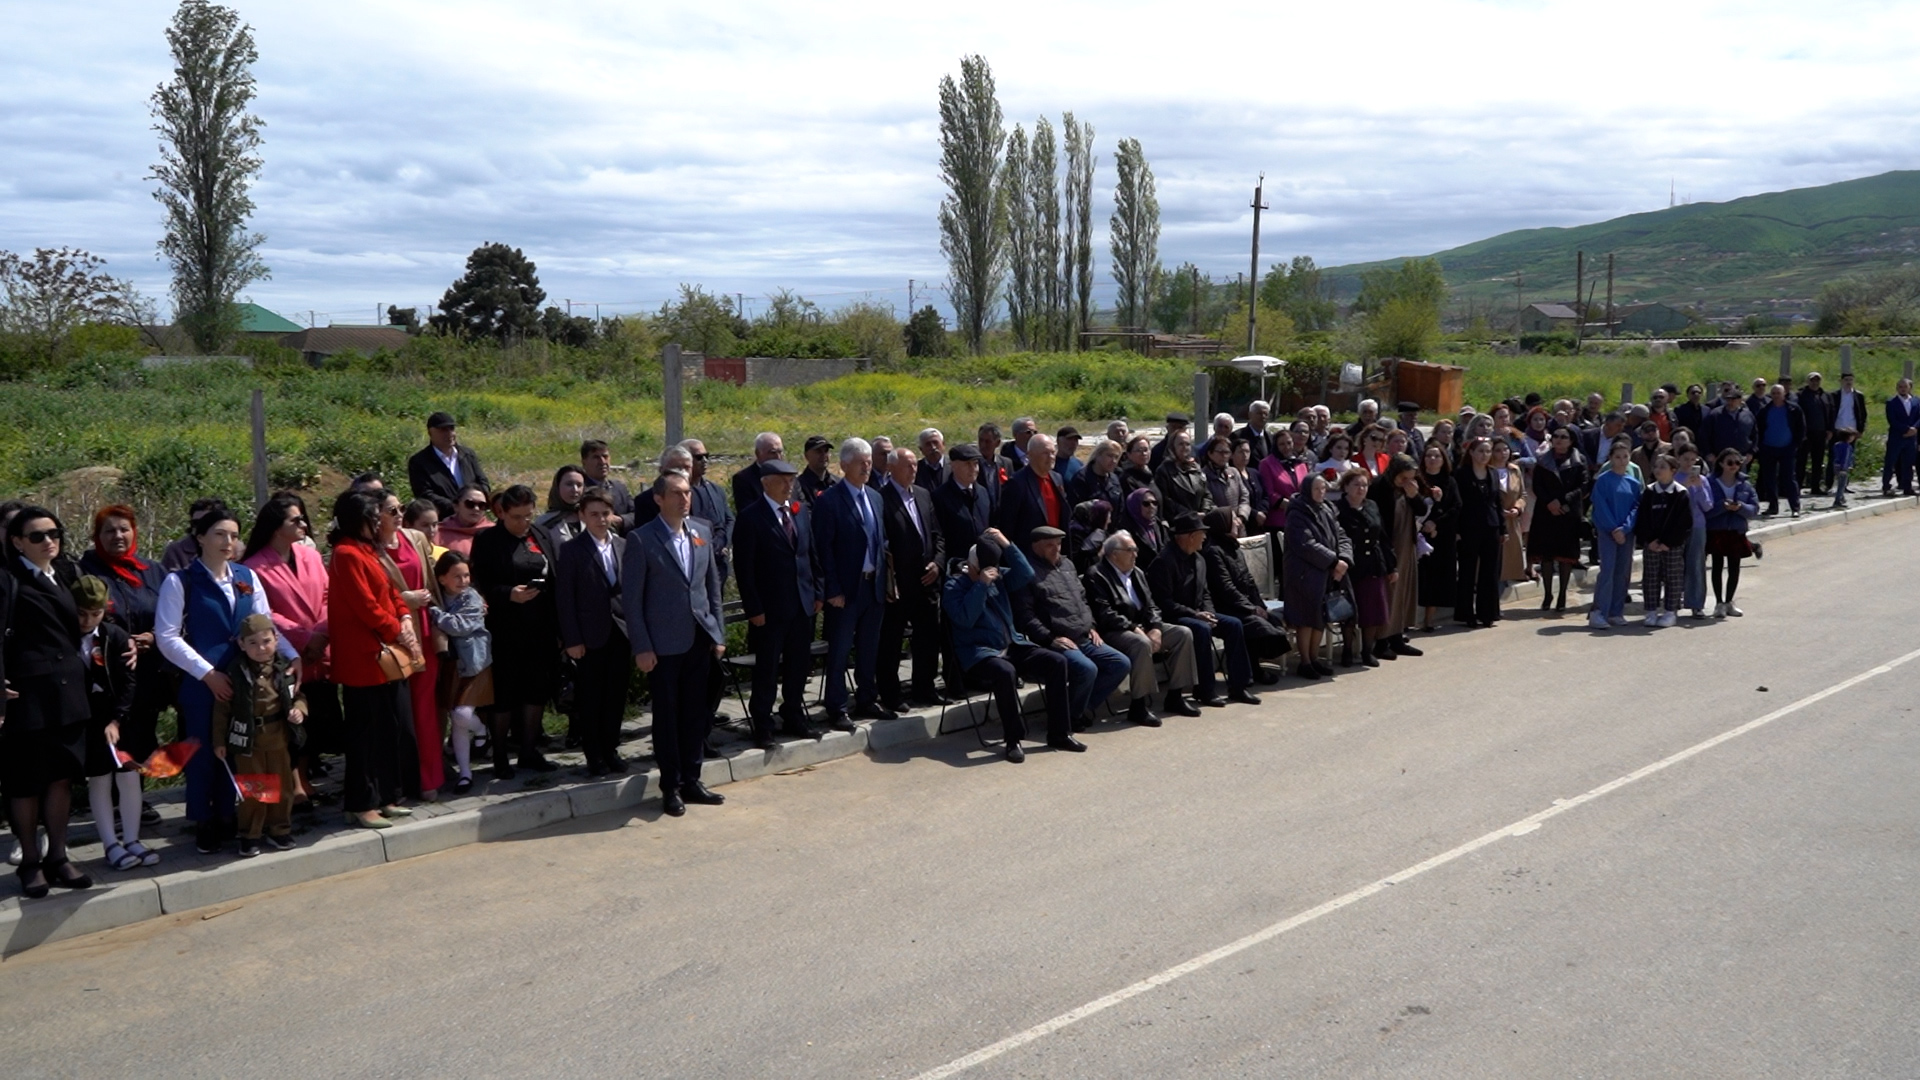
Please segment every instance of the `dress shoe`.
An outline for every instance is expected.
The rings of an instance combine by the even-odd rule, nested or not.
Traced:
[[[1229,701],[1242,704],[1256,706],[1261,704],[1261,699],[1246,688],[1231,689],[1228,696]]]
[[[1074,719],[1071,724],[1071,727],[1074,732],[1084,732],[1090,730],[1094,723],[1094,717],[1089,713]]]
[[[857,731],[857,726],[848,713],[844,712],[829,713],[829,726],[833,729],[848,732]]]
[[[1200,709],[1181,692],[1176,690],[1169,693],[1165,700],[1163,712],[1190,717],[1201,716]]]
[[[1388,661],[1397,660],[1398,656],[1392,642],[1387,639],[1380,639],[1376,644],[1373,653],[1378,659]]]
[[[605,776],[607,772],[606,767],[597,760],[588,764],[586,768],[586,775],[590,778],[599,778]]]
[[[1004,756],[1008,762],[1018,764],[1024,762],[1026,757],[1024,750],[1019,743],[1015,742],[1007,744]]]
[[[1414,646],[1406,638],[1402,637],[1391,641],[1391,647],[1396,656],[1411,656],[1416,657],[1424,655],[1424,651]]]
[[[536,773],[548,773],[558,770],[557,765],[541,756],[536,755],[532,757],[521,757],[518,762],[518,768]]]
[[[1308,680],[1318,680],[1321,676],[1321,671],[1315,663],[1302,661],[1296,668],[1296,673],[1300,678]]]
[[[609,774],[616,775],[625,775],[629,769],[625,760],[616,755],[609,758],[606,762],[606,767]]]
[[[1059,739],[1049,739],[1047,745],[1052,748],[1070,752],[1085,752],[1087,748],[1086,744],[1070,736]]]
[[[1154,727],[1162,726],[1162,721],[1149,710],[1146,698],[1134,698],[1130,705],[1128,717],[1129,722],[1143,726]]]
[[[772,733],[754,734],[751,744],[756,748],[770,753],[776,749],[778,745],[777,741]]]
[[[462,796],[468,794],[472,789],[474,782],[471,776],[462,776],[457,779],[453,787],[453,794],[456,796]]]
[[[781,734],[802,738],[820,739],[824,733],[821,729],[817,729],[803,721],[791,721],[781,725],[780,730]]]
[[[1346,646],[1342,651],[1339,662],[1339,666],[1343,668],[1352,668],[1357,665],[1351,646]]]
[[[935,692],[923,694],[915,694],[910,700],[916,706],[927,708],[938,708],[950,705],[955,703],[955,699],[943,693]]]
[[[492,768],[492,777],[496,780],[512,780],[516,774],[512,765],[504,761],[496,761]]]
[[[912,710],[905,700],[896,699],[882,702],[880,706],[882,710],[894,713],[896,717]]]
[[[865,705],[856,705],[852,711],[852,716],[859,719],[874,720],[892,720],[898,718],[898,713],[886,706],[878,703],[872,703]]]
[[[704,805],[720,805],[726,801],[724,796],[709,789],[700,781],[695,781],[682,786],[681,795],[686,802]]]
[[[686,805],[680,792],[675,790],[664,791],[662,797],[664,814],[677,817],[682,816],[686,813]]]
[[[1372,651],[1364,651],[1359,661],[1365,666],[1369,668],[1378,668],[1381,666],[1379,657]]]
[[[23,895],[28,899],[40,899],[46,897],[50,890],[50,883],[45,875],[41,864],[37,862],[21,863],[16,873],[21,885]]]
[[[1228,699],[1217,694],[1210,697],[1198,699],[1198,704],[1207,708],[1225,708]]]

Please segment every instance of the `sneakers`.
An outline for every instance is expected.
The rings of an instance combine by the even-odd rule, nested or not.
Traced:
[[[292,836],[268,835],[265,842],[277,851],[283,852],[292,850],[297,846]]]
[[[1591,629],[1602,630],[1608,629],[1610,625],[1606,617],[1598,611],[1594,611],[1589,617],[1588,624]]]
[[[1610,616],[1607,620],[1611,626],[1621,626],[1626,625],[1628,620],[1623,616]]]
[[[1676,626],[1678,621],[1678,611],[1668,610],[1659,614],[1656,626],[1668,628]]]
[[[1707,611],[1702,608],[1695,608],[1690,612],[1690,617],[1694,619],[1705,619],[1709,617]]]
[[[1661,620],[1661,614],[1657,610],[1648,612],[1643,619],[1643,625],[1650,628],[1658,627],[1662,625]]]
[[[242,837],[239,841],[238,856],[243,859],[249,859],[257,857],[260,853],[261,842],[258,838]]]

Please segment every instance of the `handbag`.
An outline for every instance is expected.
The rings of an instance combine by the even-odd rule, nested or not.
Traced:
[[[1324,613],[1328,624],[1349,622],[1357,616],[1353,600],[1345,590],[1329,591],[1324,602]]]
[[[387,644],[382,646],[378,656],[379,667],[387,682],[398,682],[403,681],[424,670],[424,660],[414,649],[405,648],[398,644]]]

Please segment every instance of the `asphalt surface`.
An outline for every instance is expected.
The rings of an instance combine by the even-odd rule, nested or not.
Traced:
[[[1083,756],[1041,751],[1011,767],[964,736],[727,787],[728,805],[661,820],[656,806],[443,853],[32,950],[0,963],[11,1075],[621,1076],[917,1077],[1389,876],[1405,880],[958,1072],[969,1077],[1459,1076],[1910,1076],[1920,1073],[1920,1038],[1908,1014],[1917,986],[1920,659],[1897,667],[1410,878],[1405,870],[1920,648],[1911,612],[1920,529],[1894,515],[1777,541],[1741,584],[1744,619],[1602,634],[1514,609],[1497,629],[1433,636],[1426,656],[1267,694],[1263,707],[1219,710],[1157,730],[1104,726]]]

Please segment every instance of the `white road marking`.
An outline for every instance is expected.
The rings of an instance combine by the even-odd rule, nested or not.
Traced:
[[[915,1080],[943,1080],[1044,1037],[1147,992],[1177,980],[1508,837],[1534,832],[1547,820],[1606,795],[1920,658],[1919,648],[1673,754],[1577,796],[1556,801],[1546,809],[1276,923],[941,1066],[920,1074]]]

